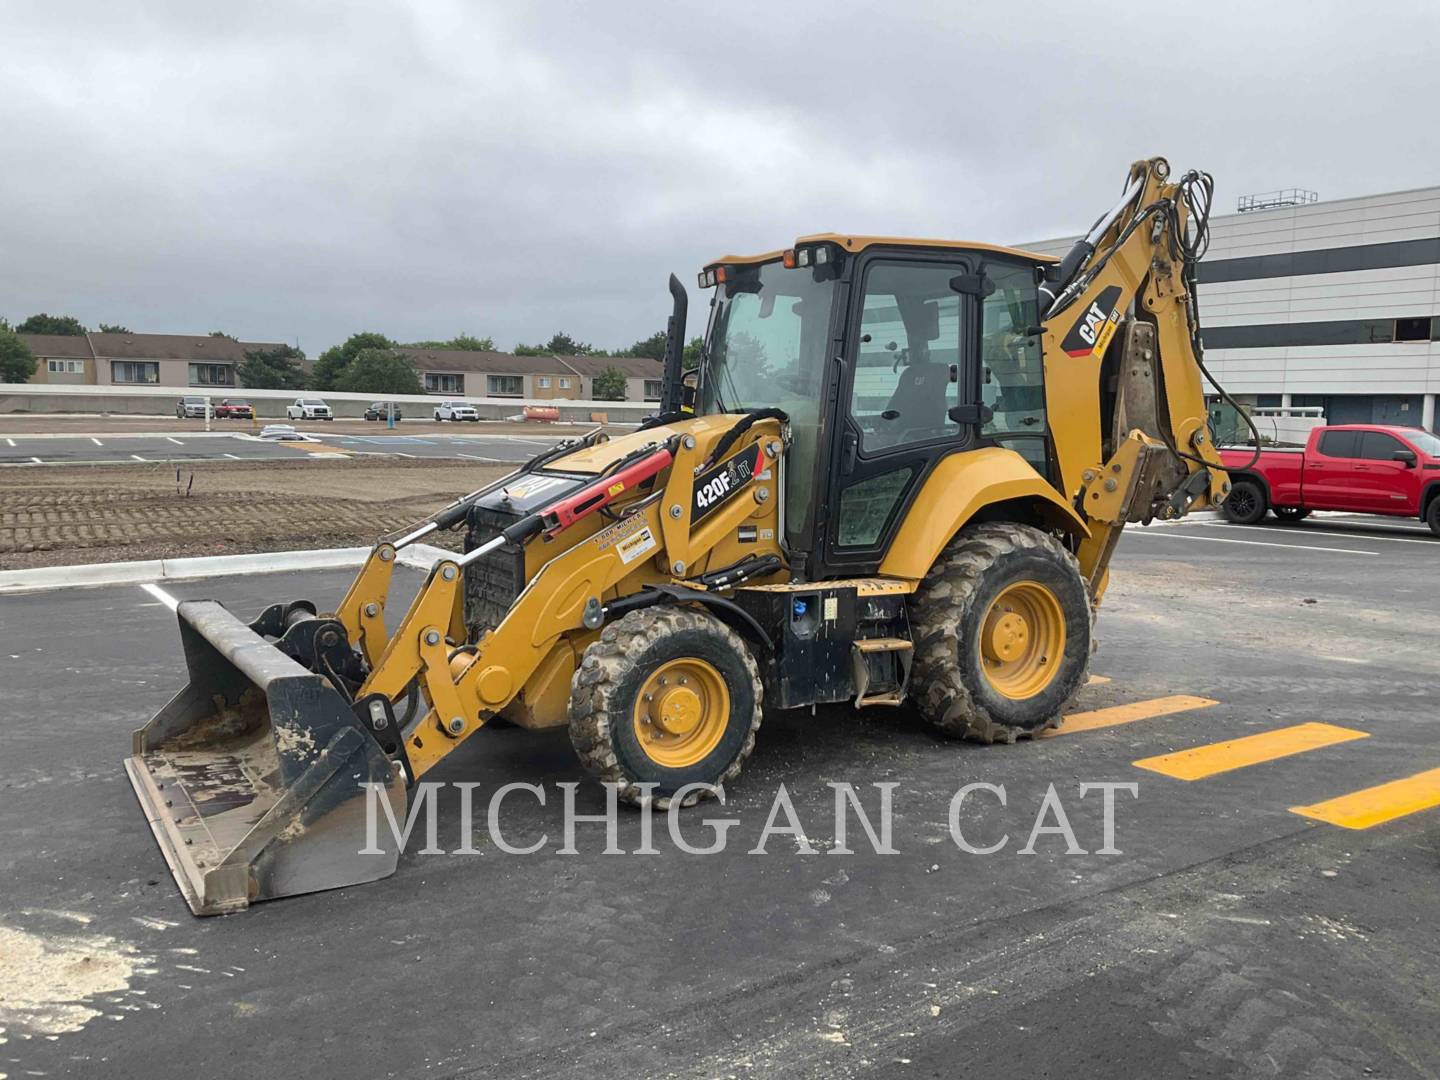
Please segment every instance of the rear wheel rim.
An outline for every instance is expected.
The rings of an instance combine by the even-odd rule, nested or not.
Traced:
[[[982,671],[989,685],[999,694],[1012,700],[1026,700],[1040,694],[1052,684],[1061,668],[1067,638],[1064,611],[1060,599],[1050,588],[1036,581],[1020,581],[1007,586],[992,602],[983,617],[980,643]]]
[[[689,657],[673,659],[657,667],[644,682],[635,701],[632,720],[638,745],[652,761],[666,768],[686,768],[703,761],[721,742],[728,726],[731,708],[729,691],[721,673],[707,661]]]

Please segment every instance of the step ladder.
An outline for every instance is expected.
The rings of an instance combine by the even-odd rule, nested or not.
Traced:
[[[852,663],[856,693],[854,703],[856,708],[878,705],[894,706],[902,704],[906,695],[913,656],[913,644],[909,639],[890,637],[858,639],[852,643]],[[891,684],[877,687],[872,694],[870,656],[889,653],[894,655],[896,676]]]

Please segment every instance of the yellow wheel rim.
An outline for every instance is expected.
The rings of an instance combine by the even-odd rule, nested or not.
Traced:
[[[724,735],[730,715],[730,699],[725,680],[714,666],[703,660],[692,658],[681,658],[667,662],[656,669],[643,684],[634,706],[633,723],[638,744],[649,758],[665,768],[684,768],[700,762],[718,746]]]
[[[992,602],[982,622],[981,645],[982,670],[992,688],[1007,699],[1024,700],[1038,695],[1050,685],[1061,669],[1066,640],[1064,611],[1058,597],[1047,587],[1035,581],[1021,581],[1008,586]]]

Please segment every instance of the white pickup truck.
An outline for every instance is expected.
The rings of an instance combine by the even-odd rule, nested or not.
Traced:
[[[445,400],[435,406],[433,412],[435,421],[464,421],[479,422],[479,416],[476,407],[465,402],[456,400]]]
[[[299,419],[332,421],[334,417],[330,407],[323,400],[316,398],[301,397],[296,399],[294,403],[286,408],[287,418],[292,420]]]

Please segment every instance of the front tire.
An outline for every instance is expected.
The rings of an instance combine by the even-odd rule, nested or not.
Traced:
[[[1234,482],[1230,492],[1221,505],[1221,510],[1226,519],[1236,524],[1249,525],[1255,524],[1263,518],[1268,508],[1265,492],[1257,482],[1245,478]]]
[[[751,753],[762,717],[762,688],[756,663],[744,641],[728,626],[704,612],[674,607],[653,607],[629,613],[607,627],[586,650],[572,680],[569,716],[570,740],[585,767],[601,781],[620,784],[620,799],[638,805],[645,800],[640,784],[655,784],[650,794],[663,809],[678,789],[693,782],[720,786],[738,776],[743,762]],[[704,792],[690,792],[683,805],[698,802]]]
[[[924,719],[946,736],[1007,743],[1059,724],[1063,706],[1085,681],[1091,649],[1091,611],[1087,589],[1075,558],[1054,536],[1018,523],[988,522],[966,529],[937,559],[916,593],[912,608],[913,637],[917,644],[910,697]]]
[[[1427,526],[1436,536],[1440,536],[1440,494],[1435,494],[1431,499],[1427,507],[1424,519]]]

